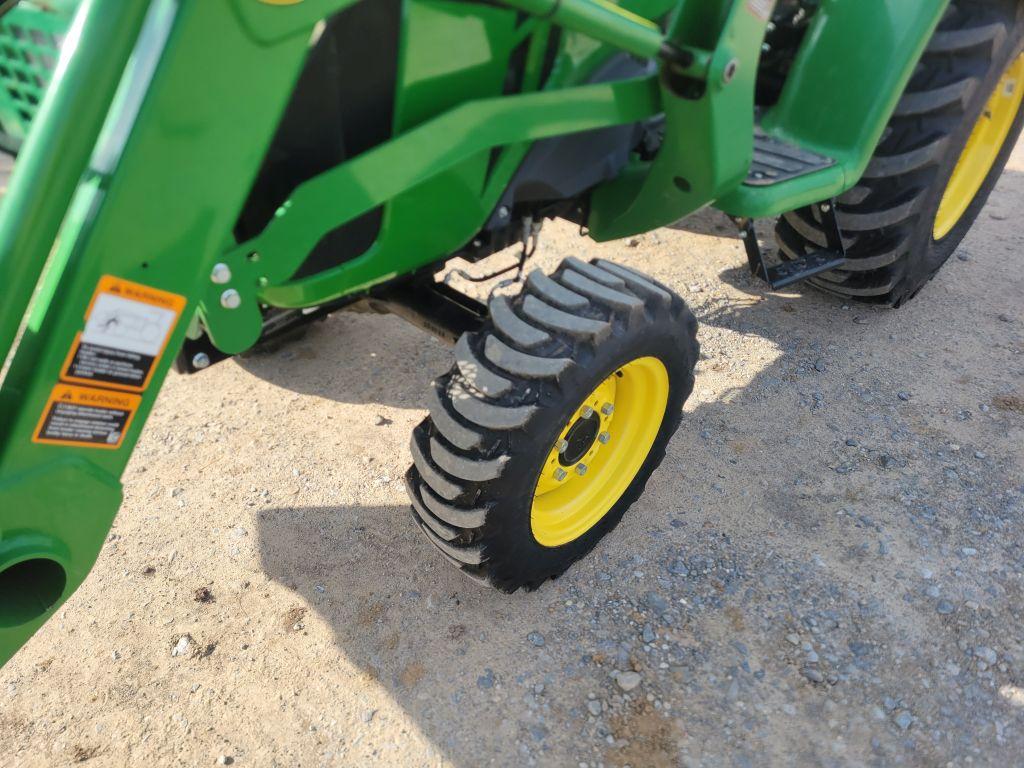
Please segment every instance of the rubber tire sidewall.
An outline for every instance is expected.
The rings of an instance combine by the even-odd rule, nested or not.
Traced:
[[[990,170],[974,198],[952,230],[937,241],[933,236],[936,215],[947,187],[965,147],[993,92],[1008,66],[1024,49],[1021,21],[1019,15],[1012,28],[1009,41],[983,81],[972,96],[962,123],[952,135],[950,146],[955,148],[943,160],[922,206],[922,212],[911,236],[913,245],[911,252],[921,253],[918,258],[910,260],[901,282],[894,290],[895,295],[903,295],[902,286],[918,286],[902,298],[901,303],[913,297],[948,260],[970,230],[998,181],[1024,127],[1024,102],[1019,108],[1009,133]]]

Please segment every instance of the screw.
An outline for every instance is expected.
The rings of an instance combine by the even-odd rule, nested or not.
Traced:
[[[233,289],[228,289],[221,294],[220,302],[222,306],[227,309],[235,309],[239,307],[241,303],[241,297],[237,290]]]
[[[739,60],[734,58],[727,63],[723,71],[722,80],[724,84],[728,84],[734,79],[739,67]]]
[[[589,419],[593,415],[594,411],[590,406],[586,406],[582,409],[581,414],[582,418]]]
[[[557,450],[559,454],[564,454],[568,448],[569,444],[567,440],[561,439],[557,444]]]
[[[208,355],[203,352],[197,352],[192,359],[192,364],[195,369],[200,370],[207,368],[211,365],[211,361]]]
[[[230,268],[224,263],[217,263],[212,267],[210,279],[214,284],[225,284],[229,282],[232,276]]]
[[[565,470],[560,467],[555,469],[554,476],[555,480],[559,482],[565,480],[568,474]]]
[[[611,416],[614,411],[614,406],[610,403],[604,403],[601,408],[601,412],[606,416]]]
[[[576,465],[575,470],[578,475],[582,476],[586,474],[588,470],[587,465],[581,463]]]
[[[611,440],[611,436],[609,432],[605,431],[600,433],[598,436],[599,443],[606,444]]]

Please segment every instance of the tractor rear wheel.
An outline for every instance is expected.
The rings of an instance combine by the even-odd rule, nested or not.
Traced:
[[[405,477],[415,519],[431,542],[459,569],[506,592],[533,588],[562,573],[613,528],[643,491],[680,422],[683,404],[692,391],[697,358],[696,321],[679,296],[647,276],[606,261],[588,263],[569,258],[549,277],[533,271],[519,296],[492,298],[488,323],[482,331],[462,335],[456,347],[456,365],[434,383],[429,400],[429,415],[413,432],[411,446],[414,463]]]
[[[1015,0],[953,0],[917,67],[860,183],[839,198],[836,211],[850,260],[844,267],[810,279],[817,288],[854,300],[898,306],[913,298],[949,258],[971,227],[1000,176],[1024,124],[1024,7]],[[794,259],[827,244],[814,206],[784,214],[775,230],[782,258]]]

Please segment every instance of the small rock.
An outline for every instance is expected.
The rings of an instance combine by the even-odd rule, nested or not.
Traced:
[[[193,598],[196,602],[205,603],[209,603],[214,602],[214,597],[212,591],[207,587],[203,586],[198,588],[194,591]]]
[[[589,712],[595,717],[599,717],[602,711],[602,706],[600,701],[596,700],[589,700],[586,705]]]
[[[217,762],[218,765],[230,765],[234,763],[233,757],[226,755],[222,755],[218,757]]]
[[[819,669],[811,667],[805,667],[801,669],[801,671],[805,678],[815,683],[820,683],[824,682],[824,676]]]
[[[193,640],[191,636],[186,634],[179,637],[179,638],[171,651],[171,656],[174,657],[183,656],[187,654]]]
[[[913,716],[907,710],[902,710],[894,715],[893,722],[902,730],[907,730],[913,722]]]
[[[817,359],[814,364],[814,369],[818,372],[824,372],[826,369],[825,363],[822,359]]]
[[[362,715],[362,721],[365,723],[370,723],[374,717],[377,710],[375,709],[370,709],[365,711]]]
[[[996,317],[1002,322],[1008,323],[1011,322],[1011,318],[1006,314],[1005,313],[1001,313]]]
[[[615,680],[620,689],[625,692],[629,692],[637,688],[643,680],[639,673],[632,671],[620,672],[615,676]]]
[[[974,649],[975,656],[983,661],[990,666],[995,664],[998,658],[996,652],[991,647],[985,646],[979,646]]]
[[[656,638],[655,631],[650,623],[644,625],[642,632],[642,638],[645,643],[649,644],[654,642]]]
[[[965,262],[969,261],[970,257],[968,253],[964,252],[957,253],[958,260]]]
[[[795,646],[800,646],[801,642],[799,636],[795,633],[790,633],[786,635],[786,640],[791,644]]]
[[[987,454],[981,451],[975,451],[974,453],[974,457],[979,460],[984,460],[987,458]]]
[[[977,554],[977,549],[972,547],[962,547],[961,552],[964,556],[969,557],[973,556]]]
[[[939,614],[944,615],[952,614],[955,610],[955,607],[949,600],[943,599],[936,604],[936,610]]]
[[[689,574],[689,570],[682,558],[677,558],[668,565],[668,572],[674,575],[686,576]]]
[[[531,631],[527,636],[527,638],[531,644],[537,647],[543,647],[545,644],[545,640],[544,636],[540,633],[536,631]]]
[[[391,425],[394,421],[381,415],[377,415],[376,419],[375,426],[384,426]]]
[[[859,443],[856,439],[852,438],[848,438],[845,442],[846,446],[851,447],[858,447]]]
[[[492,669],[486,668],[483,675],[479,676],[477,680],[477,686],[482,689],[489,689],[493,688],[495,681],[494,673]]]
[[[911,393],[904,391],[902,391],[897,394],[898,399],[905,402],[911,400]]]
[[[648,608],[649,608],[657,614],[660,615],[668,610],[669,605],[666,599],[657,593],[652,591],[647,593],[644,598],[644,601]]]
[[[639,238],[633,237],[626,240],[626,246],[630,248],[635,248],[639,246],[641,242]]]

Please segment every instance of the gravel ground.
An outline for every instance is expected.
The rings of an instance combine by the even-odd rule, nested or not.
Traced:
[[[310,765],[511,766],[1012,765],[1024,755],[1024,485],[1024,287],[1019,220],[1024,194],[1024,148],[1018,148],[1009,171],[957,256],[911,306],[895,312],[844,303],[808,290],[771,294],[745,274],[741,247],[722,216],[708,212],[676,228],[601,247],[577,238],[569,226],[548,226],[537,263],[550,269],[565,255],[608,256],[650,272],[681,291],[702,321],[697,387],[664,463],[620,528],[564,577],[534,593],[506,596],[481,588],[444,564],[411,521],[402,484],[410,429],[424,416],[427,382],[449,365],[450,350],[394,318],[340,314],[280,350],[219,365],[193,378],[171,376],[125,477],[126,501],[95,569],[83,588],[0,673],[0,741],[5,765]]]

